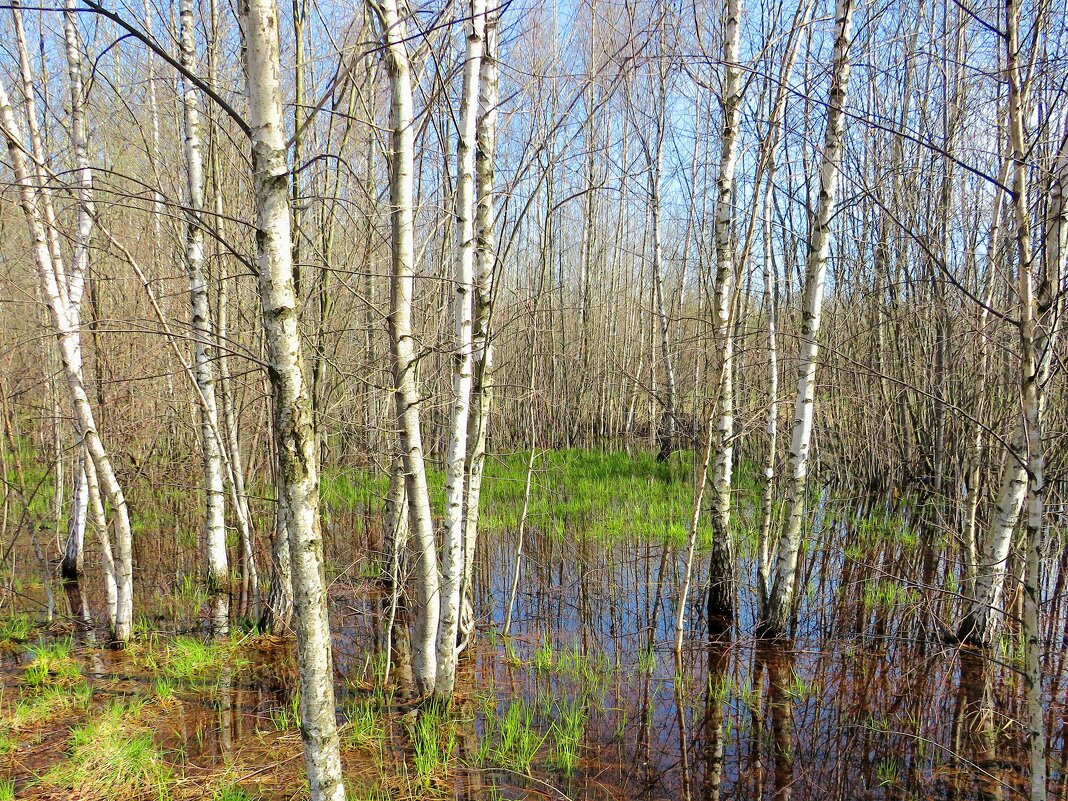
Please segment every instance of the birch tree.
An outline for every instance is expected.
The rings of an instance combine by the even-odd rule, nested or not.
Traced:
[[[81,301],[84,290],[84,278],[88,272],[89,249],[92,233],[92,173],[88,156],[87,127],[85,117],[85,87],[81,61],[81,52],[73,0],[66,0],[63,24],[71,108],[70,119],[70,137],[73,144],[79,204],[76,233],[72,245],[72,283],[68,291],[69,307],[68,311],[73,328],[80,329]],[[87,454],[80,447],[74,484],[66,547],[61,568],[64,578],[77,579],[82,569],[85,529],[90,502],[88,481],[84,465]],[[99,494],[99,485],[91,489]],[[102,536],[107,537],[105,528]]]
[[[789,626],[796,587],[798,562],[806,499],[809,454],[811,445],[820,325],[830,243],[830,224],[836,201],[840,162],[844,144],[846,124],[845,106],[851,66],[849,53],[852,42],[853,0],[838,0],[835,15],[834,52],[825,135],[819,172],[820,185],[816,208],[810,223],[802,312],[802,326],[798,380],[791,444],[788,515],[776,554],[771,591],[760,615],[758,630],[763,636],[776,637],[785,635]]]
[[[416,382],[417,358],[412,326],[415,254],[414,241],[414,118],[406,20],[401,16],[397,0],[369,0],[381,26],[385,60],[391,88],[391,148],[389,154],[391,249],[390,313],[388,318],[394,385],[395,412],[404,473],[411,539],[415,552],[416,590],[412,652],[413,677],[421,696],[433,693],[438,671],[436,644],[440,607],[438,566],[434,530],[429,501],[419,410],[420,398]]]
[[[717,408],[715,418],[712,508],[711,512],[713,535],[707,608],[710,619],[733,620],[735,607],[734,552],[730,522],[733,461],[734,461],[733,312],[737,266],[733,220],[735,177],[738,159],[738,138],[741,108],[742,76],[739,61],[741,0],[727,0],[724,11],[724,35],[722,57],[724,72],[721,99],[721,152],[714,213],[716,268],[713,310],[719,365],[713,374],[719,385],[712,390]]]
[[[1019,36],[1019,10],[1011,0],[1006,0],[1006,60],[1005,77],[1008,84],[1008,134],[1012,194],[1010,198],[1015,249],[1016,285],[1019,308],[1018,330],[1019,342],[1019,417],[1010,447],[1006,453],[1000,487],[984,540],[975,582],[975,592],[958,627],[957,636],[961,642],[981,648],[990,648],[996,639],[1004,613],[1002,597],[1013,537],[1023,509],[1030,481],[1035,481],[1030,460],[1041,452],[1041,437],[1038,364],[1033,273],[1035,259],[1029,206],[1028,149],[1026,126],[1029,85],[1021,58]]]
[[[95,417],[84,385],[79,316],[72,311],[72,303],[80,303],[86,275],[75,272],[68,276],[59,242],[52,193],[46,173],[44,154],[34,99],[32,75],[20,11],[15,8],[13,15],[30,147],[26,146],[6,89],[0,84],[0,120],[32,245],[34,261],[53,330],[56,336],[78,434],[93,464],[91,471],[112,509],[115,533],[115,611],[111,632],[118,645],[126,643],[132,635],[133,601],[132,531],[124,493],[96,425]],[[93,480],[87,477],[91,504]],[[87,259],[77,266],[86,267]]]
[[[477,245],[475,230],[475,158],[479,95],[479,81],[485,34],[485,0],[471,0],[466,30],[466,49],[457,146],[456,207],[455,211],[457,256],[454,280],[454,306],[453,380],[449,443],[446,458],[446,511],[441,565],[442,571],[440,629],[438,635],[438,668],[435,691],[440,699],[451,699],[454,690],[459,626],[465,563],[464,509],[467,447],[473,367],[472,318],[472,296],[474,288],[474,269]]]
[[[1028,723],[1027,732],[1029,751],[1031,801],[1042,801],[1047,798],[1047,747],[1043,706],[1042,671],[1043,646],[1040,626],[1041,592],[1041,563],[1045,547],[1046,448],[1045,423],[1047,399],[1046,392],[1060,326],[1063,302],[1057,289],[1062,286],[1068,255],[1068,125],[1066,125],[1060,146],[1053,159],[1050,174],[1043,259],[1036,301],[1036,408],[1034,412],[1034,428],[1029,434],[1029,459],[1031,479],[1027,503],[1023,630]]]
[[[321,535],[318,516],[319,492],[318,455],[308,388],[304,378],[297,300],[294,286],[287,151],[283,117],[278,42],[278,15],[274,0],[242,0],[237,11],[243,36],[254,181],[260,300],[274,407],[274,424],[291,564],[300,684],[301,731],[312,801],[344,801],[333,679],[333,664]]]
[[[493,396],[493,346],[491,328],[495,270],[497,265],[494,196],[497,116],[499,99],[498,30],[500,15],[499,11],[486,13],[483,52],[480,64],[479,90],[481,110],[477,125],[475,162],[476,240],[472,347],[473,355],[473,379],[471,409],[468,428],[467,491],[464,525],[464,577],[462,593],[464,608],[461,618],[461,637],[467,637],[472,624],[471,593],[482,481],[486,455],[488,426]]]
[[[212,604],[212,625],[215,633],[224,634],[228,627],[228,587],[229,573],[226,544],[224,479],[222,444],[217,435],[220,430],[215,388],[214,345],[206,274],[203,224],[204,196],[204,176],[200,129],[200,113],[196,88],[185,80],[182,98],[186,176],[186,225],[185,260],[189,283],[194,352],[194,367],[200,417],[200,444],[202,449],[205,492],[205,526],[204,530],[206,586]],[[181,63],[191,74],[196,72],[197,64],[192,0],[181,0],[179,6]]]

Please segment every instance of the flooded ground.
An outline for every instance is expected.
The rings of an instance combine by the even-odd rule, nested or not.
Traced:
[[[509,636],[502,635],[515,559],[515,533],[494,531],[481,544],[477,577],[478,637],[463,657],[460,697],[448,722],[440,713],[415,714],[402,690],[383,679],[383,596],[372,577],[364,544],[332,536],[331,559],[339,568],[330,588],[346,772],[353,799],[452,797],[470,799],[984,799],[1025,797],[1027,770],[1020,651],[1012,622],[997,649],[985,656],[944,643],[958,611],[956,548],[903,508],[826,499],[820,503],[805,556],[796,635],[790,646],[756,643],[749,635],[755,606],[744,572],[752,569],[744,536],[739,626],[731,636],[710,641],[699,592],[691,601],[687,645],[678,664],[671,647],[683,551],[675,539],[588,536],[580,529],[532,526]],[[120,736],[147,736],[151,755],[120,797],[298,799],[305,793],[292,643],[235,632],[224,642],[206,646],[200,634],[201,602],[194,583],[159,564],[139,575],[141,598],[152,598],[152,613],[140,619],[138,642],[124,653],[104,650],[95,628],[79,626],[67,610],[50,625],[9,636],[0,653],[0,771],[16,798],[118,797],[94,790],[91,760],[82,775],[63,766],[85,763],[78,740],[107,738],[91,726],[114,717]],[[1060,563],[1051,562],[1044,610],[1048,636],[1045,669],[1052,796],[1064,799],[1067,719],[1064,698],[1063,595]],[[39,611],[40,588],[27,579],[11,599],[22,611]],[[87,604],[94,612],[100,604],[89,587]]]

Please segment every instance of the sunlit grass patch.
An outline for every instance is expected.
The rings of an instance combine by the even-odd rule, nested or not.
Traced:
[[[539,451],[535,462],[527,520],[530,528],[557,539],[579,532],[585,537],[606,542],[637,539],[683,545],[687,540],[693,500],[694,469],[692,452],[681,452],[664,464],[657,462],[654,453],[633,453],[578,449]],[[529,452],[517,452],[488,457],[482,492],[480,525],[487,532],[514,531],[522,516]],[[380,509],[388,489],[388,477],[371,470],[328,471],[322,478],[323,509]],[[740,503],[760,497],[759,471],[744,461],[735,473],[735,493]],[[432,508],[437,515],[443,512],[444,473],[429,467],[427,473]],[[702,522],[699,532],[703,547],[710,543],[711,527]]]
[[[385,728],[379,717],[381,707],[372,699],[362,699],[353,699],[346,703],[344,709],[346,722],[343,732],[343,744],[349,748],[367,750],[378,750],[384,741],[386,733]]]
[[[72,705],[75,700],[74,696],[62,688],[52,687],[33,694],[28,694],[19,698],[5,719],[5,724],[13,730],[18,731],[38,724],[51,719],[57,715],[64,709]]]
[[[172,772],[163,759],[162,752],[140,720],[142,705],[140,701],[114,702],[87,722],[72,729],[68,744],[70,757],[46,773],[41,781],[46,785],[62,789],[77,790],[83,797],[109,799],[146,797],[166,799]]]
[[[155,695],[157,699],[163,702],[168,703],[175,699],[175,682],[171,679],[165,676],[159,676],[155,682]]]
[[[0,645],[20,644],[26,642],[29,638],[33,628],[33,623],[29,615],[22,613],[17,613],[0,621]]]
[[[177,682],[214,681],[224,669],[241,669],[247,665],[247,661],[238,651],[237,645],[233,640],[225,639],[206,642],[191,636],[179,636],[167,642],[159,649],[152,648],[142,651],[140,657],[150,671],[162,678]]]
[[[82,681],[80,664],[72,657],[73,647],[69,638],[45,643],[40,643],[29,646],[28,651],[34,659],[25,669],[22,681],[23,686],[30,688],[39,688],[49,684],[64,686],[69,686]]]
[[[14,801],[15,785],[14,779],[0,779],[0,801]]]
[[[410,730],[413,752],[413,764],[419,788],[426,789],[449,773],[451,760],[456,750],[456,732],[445,706],[437,703],[429,703],[421,709]]]

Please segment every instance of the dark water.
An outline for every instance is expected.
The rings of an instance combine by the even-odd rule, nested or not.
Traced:
[[[1025,796],[1027,777],[1020,653],[1011,620],[1003,643],[986,656],[942,643],[959,610],[955,547],[908,520],[908,516],[822,503],[802,565],[797,630],[789,645],[757,644],[749,634],[755,612],[750,547],[743,540],[739,626],[727,636],[711,640],[702,616],[701,581],[691,599],[686,646],[678,664],[671,651],[682,549],[657,543],[604,543],[575,533],[561,538],[530,532],[510,638],[501,637],[514,562],[513,537],[493,537],[480,548],[476,581],[479,636],[462,661],[455,768],[431,793],[466,798],[643,799],[1008,799]],[[180,722],[159,735],[170,749],[182,751],[188,781],[241,757],[245,764],[260,758],[265,772],[300,777],[299,740],[294,729],[280,731],[270,723],[288,705],[296,680],[290,646],[258,645],[245,667],[202,691],[179,689]],[[369,696],[382,647],[383,599],[370,577],[363,544],[346,551],[335,537],[330,560],[341,569],[330,587],[340,705]],[[1047,658],[1044,663],[1052,797],[1064,799],[1068,785],[1062,780],[1068,724],[1064,695],[1063,594],[1058,562],[1050,561],[1046,585]],[[153,676],[134,672],[127,656],[94,648],[93,631],[75,630],[95,690],[108,694],[152,693]],[[151,625],[166,632],[198,626],[196,617],[183,617],[180,584],[162,561],[139,574],[141,598],[153,598]],[[529,777],[492,755],[501,739],[501,720],[518,704],[541,741]],[[403,720],[409,712],[397,695],[386,719],[385,769],[404,772],[411,761],[411,739]],[[562,768],[554,744],[569,712],[580,721],[579,747],[570,768]],[[24,657],[9,653],[1,662],[4,685],[14,689]],[[372,771],[366,754],[346,753],[347,770]],[[27,592],[17,602],[32,608],[34,592]],[[274,785],[263,797],[289,797]],[[1011,578],[1007,594],[1012,604],[1017,591]]]

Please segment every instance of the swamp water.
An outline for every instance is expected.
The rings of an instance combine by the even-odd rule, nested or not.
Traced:
[[[677,663],[671,646],[684,549],[677,535],[607,536],[576,503],[564,513],[532,517],[509,636],[502,635],[514,567],[515,533],[507,524],[489,530],[480,545],[476,581],[477,639],[461,660],[460,690],[450,718],[432,711],[417,714],[399,688],[383,680],[385,601],[366,560],[366,542],[346,543],[337,530],[356,523],[338,514],[330,521],[331,603],[343,754],[351,799],[459,798],[470,799],[984,799],[1024,797],[1026,789],[1022,659],[1013,628],[987,656],[942,643],[958,612],[954,545],[929,539],[902,510],[823,497],[805,551],[796,635],[789,646],[756,643],[749,635],[755,613],[752,544],[743,535],[739,634],[710,642],[699,584],[691,599],[685,650]],[[75,624],[78,607],[100,610],[100,598],[68,588],[68,610],[47,627],[33,624],[43,593],[29,581],[12,582],[11,606],[20,611],[0,627],[0,799],[298,799],[305,795],[293,643],[239,633],[211,644],[198,633],[204,605],[195,583],[160,562],[138,573],[138,603],[153,610],[139,617],[137,641],[125,652],[106,651],[96,627]],[[1063,799],[1066,719],[1064,700],[1063,598],[1051,578],[1044,610],[1048,646],[1045,672],[1052,794]],[[742,503],[738,530],[754,529]],[[33,575],[29,556],[16,567],[20,575]],[[614,514],[627,518],[626,502]]]

